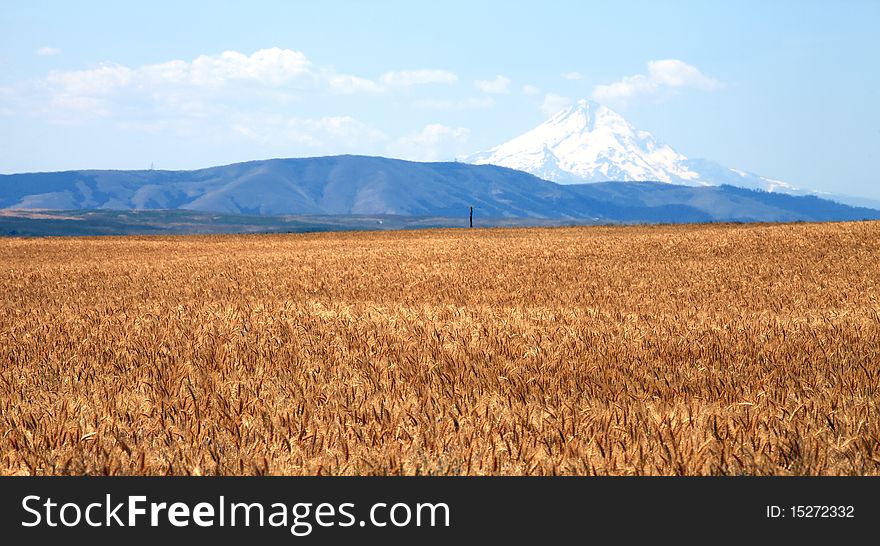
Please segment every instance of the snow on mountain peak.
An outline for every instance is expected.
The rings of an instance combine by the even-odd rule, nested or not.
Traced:
[[[488,151],[468,158],[473,163],[499,165],[525,171],[556,182],[569,183],[615,180],[629,181],[646,180],[695,184],[700,176],[686,168],[687,158],[655,139],[650,133],[638,131],[620,115],[605,106],[589,100],[581,100],[571,106],[558,112],[545,122],[528,132]]]
[[[463,159],[468,162],[478,164],[492,164],[524,171],[545,179],[560,183],[577,183],[611,181],[654,181],[690,185],[707,185],[726,184],[771,190],[791,187],[746,172],[744,176],[735,171],[705,160],[691,160],[653,137],[649,132],[636,129],[623,117],[609,108],[591,100],[579,100],[574,104],[558,112],[533,129],[485,152],[478,153]]]

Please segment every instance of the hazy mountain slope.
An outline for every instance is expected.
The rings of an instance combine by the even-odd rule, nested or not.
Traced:
[[[498,166],[457,163],[421,163],[374,157],[350,156],[255,161],[191,171],[79,171],[0,175],[0,209],[114,210],[180,210],[229,214],[268,215],[388,215],[465,218],[472,205],[478,218],[522,218],[567,219],[591,222],[666,222],[838,220],[880,218],[877,210],[854,208],[810,197],[804,198],[724,186],[691,187],[657,182],[620,182],[573,185],[562,185],[542,180],[530,174]]]
[[[352,214],[459,215],[470,206],[478,207],[485,215],[552,217],[583,214],[582,208],[570,202],[563,188],[525,173],[499,167],[449,163],[419,163],[375,157],[349,156],[256,161],[192,171],[78,171],[0,175],[0,208],[22,209],[180,209],[234,213],[269,214]]]
[[[657,211],[664,207],[675,206],[682,210],[698,211],[705,219],[687,221],[817,221],[856,220],[880,218],[880,211],[866,208],[857,208],[822,199],[811,195],[799,196],[740,188],[728,185],[704,187],[692,187],[655,182],[634,182],[628,183],[607,182],[565,186],[581,198],[588,198],[608,204],[634,210],[641,207],[649,211]]]

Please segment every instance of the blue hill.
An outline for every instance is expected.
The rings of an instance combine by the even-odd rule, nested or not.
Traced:
[[[610,182],[574,185],[559,185],[516,170],[496,166],[459,163],[423,163],[376,157],[343,155],[325,157],[263,160],[189,171],[150,171],[90,170],[0,175],[0,209],[39,210],[174,210],[255,215],[386,215],[436,217],[462,217],[472,205],[479,217],[500,218],[565,219],[600,222],[804,221],[826,221],[880,219],[880,211],[849,206],[811,196],[795,196],[744,189],[731,186],[692,187],[653,182]]]

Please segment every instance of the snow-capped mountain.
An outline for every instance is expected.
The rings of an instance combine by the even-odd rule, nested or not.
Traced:
[[[589,100],[582,100],[556,114],[544,123],[517,137],[486,152],[478,153],[463,159],[474,164],[491,164],[521,170],[547,180],[565,184],[610,181],[654,181],[695,186],[728,184],[746,188],[770,191],[796,192],[797,188],[783,181],[769,179],[747,172],[728,168],[708,160],[690,159],[653,137],[650,133],[636,129],[620,115],[605,106]]]

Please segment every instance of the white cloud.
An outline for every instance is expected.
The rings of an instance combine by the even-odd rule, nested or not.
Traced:
[[[275,47],[259,50],[249,55],[235,51],[227,51],[214,55],[201,55],[191,61],[175,60],[135,67],[107,63],[81,70],[52,71],[26,100],[42,102],[43,111],[72,110],[59,115],[64,118],[73,111],[84,118],[89,117],[89,103],[103,115],[137,111],[139,118],[151,114],[212,116],[225,105],[244,100],[260,105],[269,104],[285,105],[298,101],[303,94],[334,94],[389,93],[397,90],[404,91],[414,86],[452,83],[458,80],[457,75],[446,70],[426,69],[387,72],[376,79],[341,73],[330,67],[315,67],[303,52]],[[486,103],[479,104],[466,102],[447,109],[486,107]],[[503,79],[491,83],[504,86]],[[48,117],[60,117],[55,111]]]
[[[348,151],[362,149],[371,145],[378,141],[383,141],[387,139],[384,133],[350,116],[332,116],[315,119],[291,119],[287,121],[285,134],[287,138],[306,143],[312,147],[325,151],[337,153],[341,150]]]
[[[53,71],[24,98],[33,104],[40,102],[32,111],[41,111],[50,118],[68,118],[75,113],[83,119],[134,112],[140,118],[151,115],[175,115],[207,117],[214,115],[226,105],[246,100],[252,104],[288,105],[301,99],[304,94],[337,94],[386,93],[419,85],[455,82],[458,76],[448,71],[429,69],[386,73],[376,80],[338,72],[331,67],[317,67],[301,52],[274,47],[257,51],[249,55],[232,50],[214,55],[201,55],[191,61],[175,60],[135,67],[107,63],[81,70]],[[92,105],[94,112],[90,116],[88,105]]]
[[[378,82],[367,78],[337,72],[331,68],[316,69],[303,53],[276,47],[257,51],[250,55],[234,51],[227,51],[217,55],[201,55],[192,61],[174,60],[132,68],[123,65],[109,63],[85,70],[51,71],[47,78],[47,83],[59,92],[81,95],[106,95],[124,88],[143,91],[155,97],[159,97],[172,91],[177,95],[185,88],[218,91],[232,87],[257,86],[267,89],[278,89],[287,92],[304,89],[323,90],[338,94],[377,93],[392,89],[435,83],[450,83],[457,80],[456,74],[443,70],[420,70],[384,73]]]
[[[720,88],[722,84],[717,80],[705,75],[695,67],[677,59],[654,60],[648,63],[648,74],[639,74],[625,77],[619,81],[608,84],[597,85],[592,93],[593,98],[601,102],[623,102],[641,95],[651,95],[683,88],[689,88],[710,91]]]
[[[20,85],[14,91],[18,111],[28,111],[53,123],[83,123],[100,118],[123,131],[164,134],[185,140],[236,143],[245,146],[256,146],[266,154],[293,155],[300,153],[382,153],[391,148],[411,158],[426,159],[451,158],[460,153],[469,133],[468,129],[432,124],[395,140],[376,128],[348,115],[303,116],[304,105],[324,104],[312,98],[331,95],[405,92],[415,86],[453,83],[459,80],[455,73],[438,69],[387,72],[373,79],[336,71],[333,67],[315,66],[302,52],[271,47],[248,54],[232,51],[185,60],[178,59],[138,66],[106,63],[77,70],[53,70],[42,80]],[[421,108],[452,111],[491,107],[494,103],[492,95],[451,100],[424,100],[415,104]]]
[[[244,137],[247,139],[263,143],[267,143],[268,139],[265,134],[259,133],[249,126],[239,123],[233,125],[231,128],[234,133]]]
[[[332,92],[342,94],[371,93],[378,93],[384,91],[383,87],[371,80],[351,75],[341,74],[327,74],[326,79]]]
[[[48,105],[48,109],[53,113],[51,121],[56,124],[67,125],[73,125],[78,124],[85,118],[104,118],[108,117],[112,114],[105,101],[99,98],[66,94],[60,94],[53,97]]]
[[[256,51],[249,56],[235,51],[226,51],[218,55],[202,55],[190,62],[175,60],[152,65],[147,65],[134,70],[143,83],[158,84],[167,83],[192,85],[199,87],[218,87],[235,82],[253,82],[269,86],[279,86],[299,78],[310,78],[314,76],[310,62],[303,53],[275,47]]]
[[[138,69],[137,72],[144,82],[156,85],[172,83],[174,84],[193,83],[204,80],[204,75],[200,78],[193,78],[192,73],[193,69],[191,63],[181,60],[173,60],[162,63],[144,66]]]
[[[511,79],[501,75],[497,75],[493,80],[478,80],[473,83],[482,92],[495,94],[505,94],[509,92],[509,86],[511,82]]]
[[[117,64],[103,64],[91,69],[68,71],[53,71],[48,74],[47,81],[57,92],[81,96],[105,96],[125,88],[136,91],[142,91],[155,98],[160,98],[168,93],[179,94],[182,88],[218,90],[236,84],[257,84],[268,88],[279,87],[314,87],[321,84],[321,76],[312,70],[310,61],[302,53],[278,48],[258,50],[249,56],[238,52],[227,51],[217,55],[202,55],[190,62],[175,60],[133,68]],[[358,78],[333,73],[326,76],[327,86],[355,88],[360,82]]]
[[[421,99],[413,102],[413,106],[423,109],[450,111],[457,111],[488,108],[494,105],[494,101],[492,97],[471,97],[459,100],[445,99]]]
[[[579,72],[574,71],[570,72],[562,73],[561,76],[563,79],[570,80],[580,80],[584,78],[584,75]]]
[[[291,117],[272,113],[266,114],[238,113],[229,117],[206,121],[212,129],[211,133],[236,141],[256,144],[269,153],[285,156],[305,153],[310,154],[368,153],[378,151],[389,139],[383,132],[353,117],[345,115],[316,118]],[[186,119],[169,121],[170,125],[159,125],[160,130],[175,130],[179,135],[190,128]],[[128,126],[135,130],[143,130],[146,128],[135,126]]]
[[[682,61],[674,59],[667,59],[648,62],[649,72],[652,79],[661,85],[665,85],[671,87],[687,87],[705,90],[714,90],[720,87],[720,82],[701,73],[697,68]]]
[[[411,133],[398,139],[389,146],[390,154],[401,158],[419,161],[434,161],[451,160],[467,151],[467,145],[470,135],[470,129],[459,127],[451,127],[440,124],[428,124],[420,131]]]
[[[534,95],[540,92],[540,89],[535,86],[528,84],[522,86],[522,93],[526,95]]]
[[[250,56],[234,51],[226,51],[219,55],[201,55],[191,63],[189,77],[192,84],[199,85],[220,85],[231,80],[248,80],[260,82],[269,85],[279,85],[291,79],[308,74],[311,64],[303,53],[275,47],[256,51]]]
[[[61,54],[61,49],[49,46],[45,46],[40,48],[35,51],[35,54],[41,56],[53,56]]]
[[[546,93],[540,108],[548,117],[569,106],[572,104],[572,100],[568,97],[563,96],[553,93]]]
[[[405,88],[417,85],[438,84],[447,84],[456,82],[458,79],[457,75],[449,71],[436,69],[419,69],[421,70],[387,72],[381,76],[380,81],[385,85],[392,88]]]
[[[608,101],[625,100],[641,94],[650,94],[656,92],[659,86],[647,76],[643,75],[636,75],[626,77],[619,81],[609,84],[602,84],[595,87],[592,95],[594,99],[603,102]]]
[[[104,95],[112,92],[118,88],[130,84],[134,78],[136,72],[124,66],[115,64],[106,64],[93,69],[76,71],[51,71],[46,78],[48,82],[57,86],[65,93],[76,95]]]

